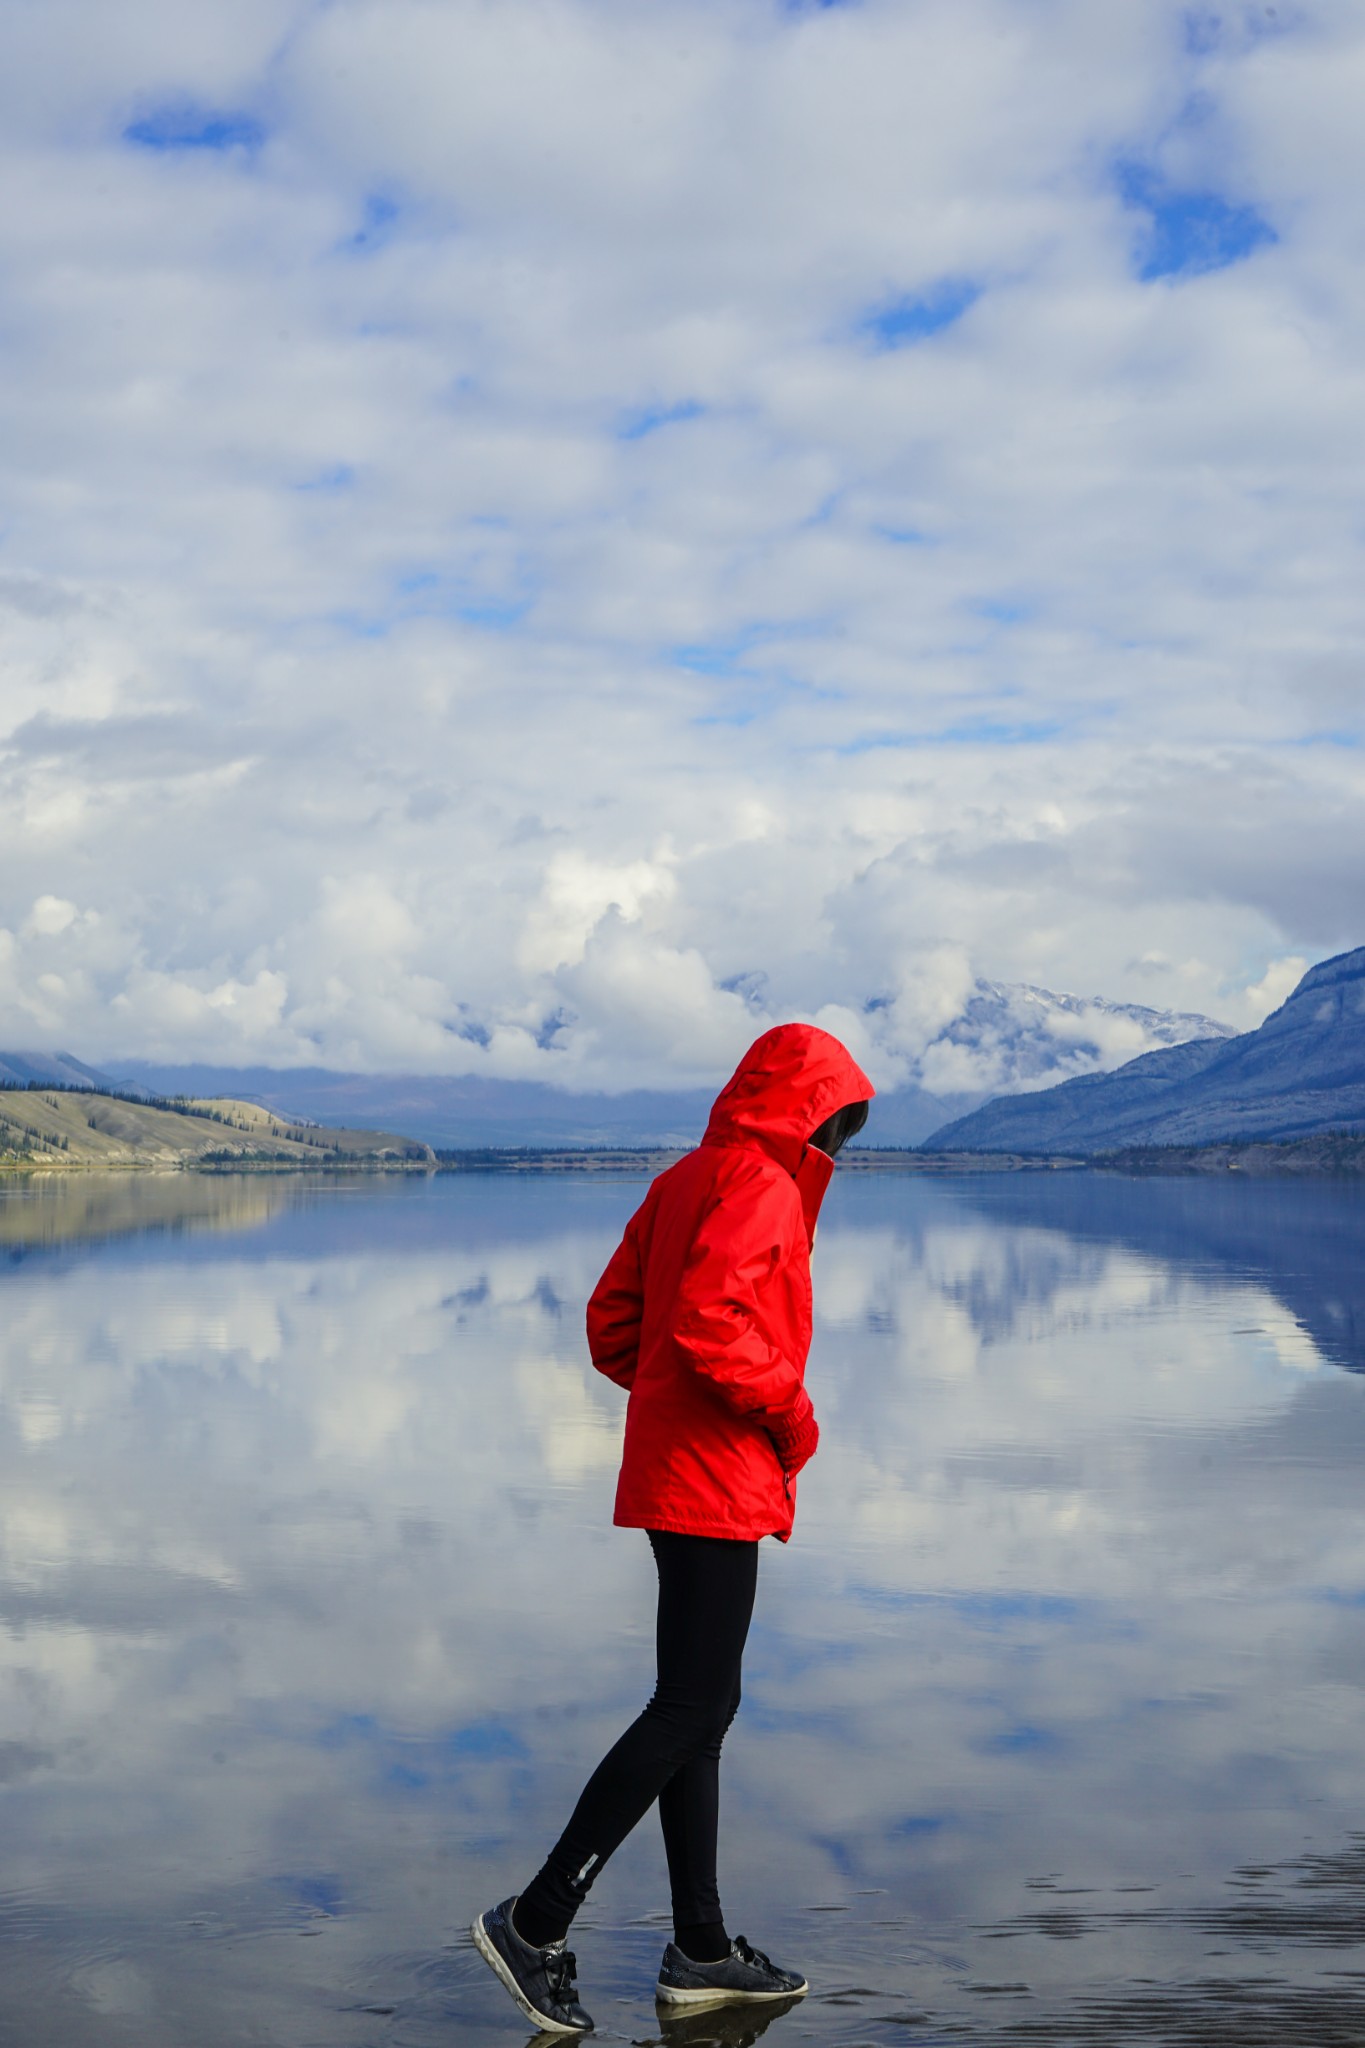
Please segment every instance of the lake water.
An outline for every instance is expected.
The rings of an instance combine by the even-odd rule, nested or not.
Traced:
[[[526,2027],[467,1942],[471,1914],[526,1881],[597,1759],[651,1686],[652,1570],[644,1537],[609,1525],[623,1399],[586,1364],[581,1307],[642,1186],[622,1179],[77,1177],[0,1181],[0,2041],[30,2048],[425,2047],[524,2042]],[[729,1925],[809,1973],[811,1997],[771,2024],[769,2044],[1365,2043],[1365,1199],[1358,1188],[1037,1175],[949,1180],[842,1176],[831,1191],[816,1251],[817,1334],[808,1376],[824,1431],[789,1548],[765,1545],[742,1712],[727,1746],[721,1871]],[[764,2028],[731,2015],[661,2029],[651,1999],[668,1898],[652,1816],[603,1875],[574,1935],[585,1999],[605,2040],[744,2043]]]

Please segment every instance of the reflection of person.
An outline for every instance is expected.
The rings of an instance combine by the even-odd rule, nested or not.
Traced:
[[[675,1939],[666,1947],[656,1995],[667,2008],[801,1995],[806,1982],[726,1932],[716,1882],[719,1755],[739,1702],[741,1662],[755,1594],[759,1540],[792,1533],[796,1475],[817,1449],[818,1431],[803,1375],[811,1334],[810,1248],[835,1152],[865,1123],[872,1086],[837,1039],[811,1026],[788,1023],[758,1038],[715,1103],[702,1145],[654,1180],[589,1301],[588,1339],[594,1365],[630,1394],[614,1521],[648,1532],[659,1576],[657,1687],[648,1705],[593,1773],[560,1840],[525,1891],[479,1916],[472,1931],[480,1951],[530,2019],[551,2032],[585,2031],[593,2024],[577,2000],[574,1959],[564,1946],[569,1924],[606,1861],[657,1798],[672,1890]]]
[[[759,2004],[749,2001],[739,2006],[713,2004],[700,2010],[662,2008],[658,2013],[661,2035],[661,2048],[752,2048],[775,2021],[791,2009],[803,1994],[799,1992],[785,1998],[768,2000]]]

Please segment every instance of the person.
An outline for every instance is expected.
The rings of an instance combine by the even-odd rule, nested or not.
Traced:
[[[578,2000],[575,1959],[565,1944],[570,1924],[603,1866],[652,1804],[658,1801],[672,1896],[674,1939],[666,1946],[655,1996],[666,2008],[801,1996],[807,1983],[725,1929],[716,1876],[719,1760],[723,1740],[740,1702],[741,1661],[755,1596],[760,1540],[790,1539],[797,1475],[816,1450],[819,1434],[804,1378],[812,1315],[810,1257],[817,1215],[839,1148],[865,1123],[873,1087],[837,1038],[813,1026],[791,1023],[771,1028],[752,1045],[717,1099],[700,1146],[655,1179],[590,1298],[586,1326],[593,1365],[629,1394],[614,1522],[647,1531],[658,1573],[657,1686],[649,1703],[592,1774],[560,1839],[526,1889],[475,1918],[475,1944],[528,2018],[545,2032],[584,2033],[593,2023]]]

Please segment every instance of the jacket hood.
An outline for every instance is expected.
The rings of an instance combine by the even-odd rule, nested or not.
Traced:
[[[774,1027],[754,1042],[714,1104],[703,1143],[756,1143],[795,1177],[801,1167],[810,1136],[826,1118],[849,1103],[872,1099],[876,1089],[838,1039],[815,1026],[792,1022]]]

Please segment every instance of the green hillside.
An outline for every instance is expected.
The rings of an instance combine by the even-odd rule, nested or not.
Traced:
[[[394,1134],[294,1124],[254,1104],[224,1098],[167,1105],[143,1102],[96,1091],[0,1087],[0,1167],[213,1167],[256,1165],[405,1167],[435,1163],[430,1146]]]

